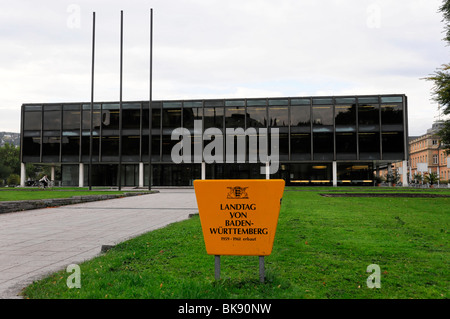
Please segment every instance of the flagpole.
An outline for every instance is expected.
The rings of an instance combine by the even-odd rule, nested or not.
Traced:
[[[147,189],[151,190],[152,178],[152,84],[153,62],[153,9],[151,9],[150,12],[150,64],[149,69],[150,67],[149,92],[149,165],[148,184],[149,188]]]
[[[123,75],[123,11],[121,11],[121,15],[120,38],[120,89],[119,116],[119,162],[118,173],[119,177],[118,186],[119,191],[121,190],[122,184],[121,174],[122,168],[122,120],[123,118],[122,103]]]
[[[93,12],[93,23],[92,46],[92,58],[91,81],[91,92],[90,115],[90,127],[89,150],[89,171],[88,178],[89,190],[92,190],[92,163],[93,141],[93,111],[94,89],[94,75],[95,53],[95,32],[96,14],[97,13]]]

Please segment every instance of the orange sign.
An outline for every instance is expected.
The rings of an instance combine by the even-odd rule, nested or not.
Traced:
[[[264,256],[271,255],[285,183],[284,180],[195,180],[194,185],[200,217],[207,253],[211,255],[237,255]]]

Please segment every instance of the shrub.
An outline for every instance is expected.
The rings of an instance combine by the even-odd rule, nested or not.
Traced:
[[[20,176],[16,174],[12,174],[8,177],[7,182],[7,184],[10,186],[16,186],[20,184]]]

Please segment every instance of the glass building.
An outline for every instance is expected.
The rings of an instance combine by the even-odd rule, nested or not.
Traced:
[[[149,157],[151,153],[152,186],[190,186],[196,178],[219,179],[267,178],[260,171],[261,163],[249,163],[248,149],[244,163],[221,163],[203,164],[193,159],[190,164],[176,164],[172,162],[171,149],[180,141],[171,139],[172,130],[184,127],[192,134],[192,150],[200,140],[193,137],[203,134],[194,130],[194,120],[201,120],[203,129],[217,128],[224,132],[228,128],[279,129],[279,170],[269,178],[283,178],[287,185],[373,185],[376,167],[407,159],[407,96],[395,95],[267,98],[152,101],[150,110],[148,101],[94,103],[91,116],[91,103],[81,103],[22,104],[21,125],[21,157],[23,176],[25,163],[48,165],[61,168],[62,186],[87,186],[91,175],[91,186],[118,186],[120,171],[121,186],[148,186]],[[200,138],[203,147],[209,142]]]

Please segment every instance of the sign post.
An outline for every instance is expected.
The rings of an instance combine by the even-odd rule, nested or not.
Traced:
[[[271,255],[285,184],[284,180],[195,180],[194,185],[205,244],[207,253],[215,256],[215,278],[220,280],[220,255],[259,256],[260,281],[264,283],[264,256]]]

